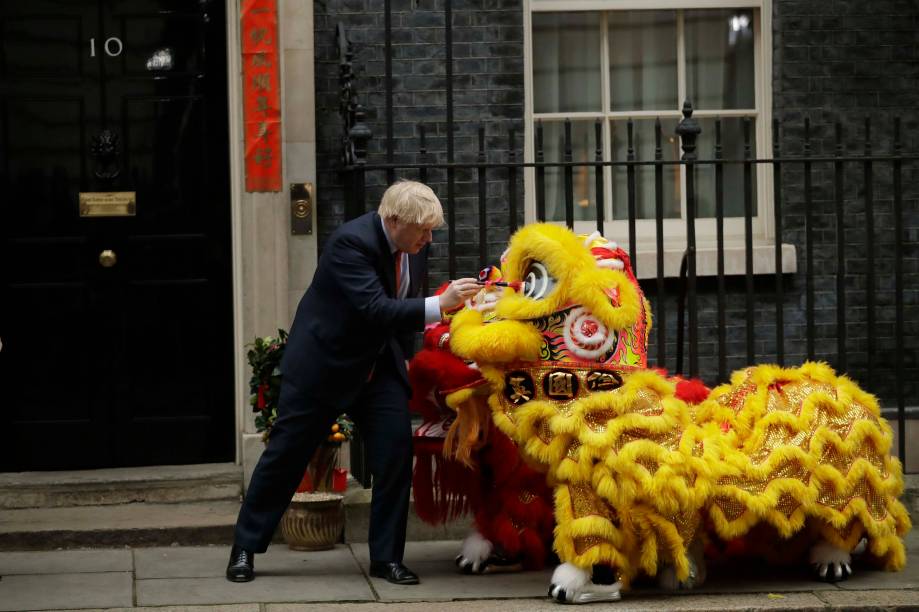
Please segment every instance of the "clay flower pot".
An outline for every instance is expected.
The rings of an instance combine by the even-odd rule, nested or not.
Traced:
[[[281,530],[283,538],[291,549],[309,551],[332,549],[338,541],[344,526],[343,495],[324,492],[315,493],[296,493],[293,497],[290,505],[281,520]]]
[[[333,477],[339,460],[340,444],[323,444],[318,447],[307,468],[301,486],[293,497],[291,503],[281,520],[281,530],[283,538],[291,549],[312,551],[331,549],[338,541],[344,526],[343,496],[333,492]]]

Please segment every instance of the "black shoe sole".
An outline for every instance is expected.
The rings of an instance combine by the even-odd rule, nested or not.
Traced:
[[[232,575],[228,573],[226,577],[228,581],[239,583],[249,582],[255,579],[255,575]]]
[[[418,580],[404,581],[398,581],[387,578],[380,576],[375,576],[378,578],[382,578],[386,580],[390,583],[401,586],[405,586],[418,585],[419,581]]]
[[[372,577],[385,579],[388,582],[396,585],[405,586],[412,585],[416,585],[420,583],[420,579],[413,579],[401,581],[394,580],[384,575],[373,573],[368,574]]]

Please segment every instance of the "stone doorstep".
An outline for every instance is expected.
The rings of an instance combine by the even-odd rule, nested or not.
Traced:
[[[242,492],[242,467],[233,463],[192,465],[161,466],[74,471],[0,473],[0,509],[69,507],[80,506],[97,506],[138,502],[157,502],[164,503],[229,500],[239,500]]]
[[[60,548],[142,546],[169,546],[175,543],[186,545],[200,545],[230,542],[239,507],[239,501],[212,501],[191,503],[139,503],[65,507],[14,509],[0,513],[0,550],[48,550]]]
[[[94,548],[127,546],[132,547],[182,545],[227,545],[232,541],[233,530],[239,509],[239,498],[232,500],[219,500],[173,503],[155,503],[147,502],[86,506],[8,509],[0,513],[0,550],[46,550],[86,547]],[[350,543],[366,542],[369,522],[371,492],[352,480],[344,501],[345,523],[343,540]],[[472,520],[467,518],[437,526],[428,525],[418,518],[411,507],[406,535],[409,541],[455,540],[465,538]],[[906,489],[903,496],[915,524],[919,524],[919,474],[906,475]],[[274,541],[281,541],[279,532]]]
[[[0,550],[49,550],[64,548],[142,547],[180,545],[229,545],[232,541],[234,528],[240,505],[238,498],[234,500],[198,500],[194,502],[168,503],[144,502],[87,506],[6,509],[0,515]],[[369,522],[371,491],[363,488],[352,479],[344,501],[345,526],[342,540],[349,542],[366,542]],[[471,520],[466,519],[439,526],[430,526],[420,520],[411,506],[409,512],[406,538],[410,541],[461,539],[467,534]],[[274,542],[282,542],[280,530],[275,535]]]

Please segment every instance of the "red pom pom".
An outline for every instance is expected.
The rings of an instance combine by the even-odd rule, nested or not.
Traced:
[[[690,404],[698,404],[707,398],[711,390],[703,384],[699,379],[690,379],[688,380],[682,380],[677,383],[675,393],[676,397]]]

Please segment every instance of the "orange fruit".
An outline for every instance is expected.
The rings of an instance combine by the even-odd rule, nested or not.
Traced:
[[[339,424],[337,423],[336,423],[332,425],[331,430],[334,434],[335,433],[339,432],[340,428]]]

